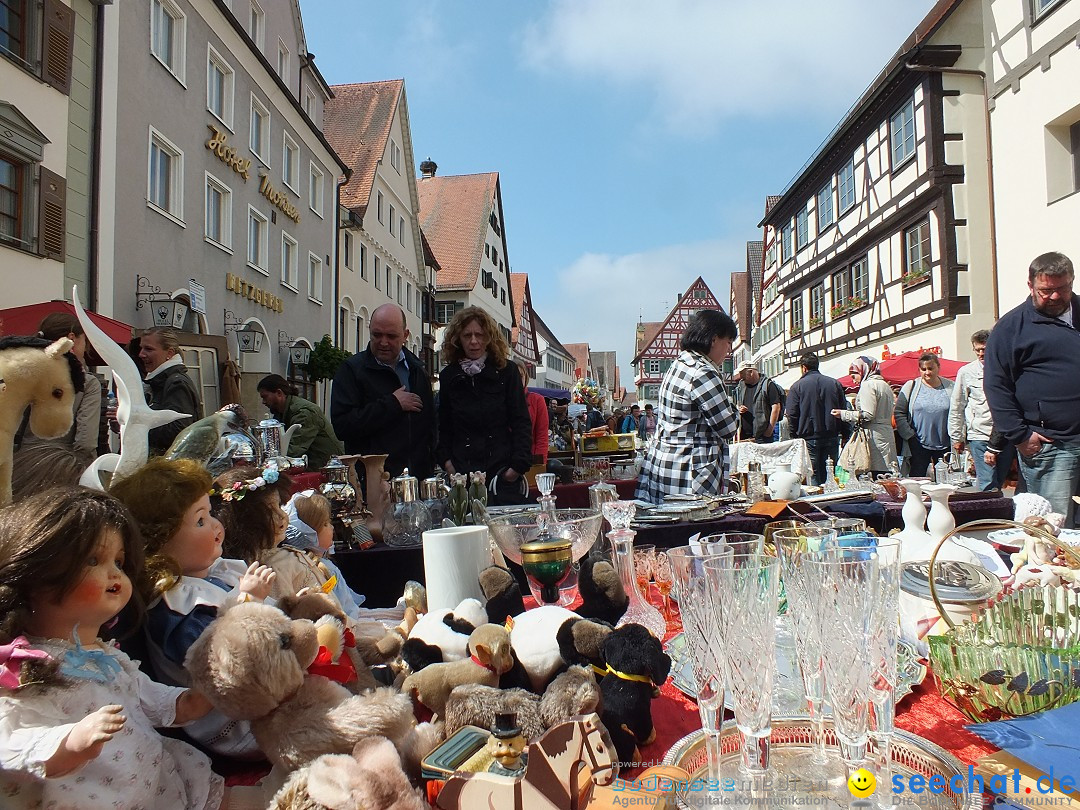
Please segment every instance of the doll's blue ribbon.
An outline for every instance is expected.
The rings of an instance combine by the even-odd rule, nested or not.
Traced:
[[[101,683],[106,683],[115,675],[120,674],[122,670],[121,666],[115,658],[103,650],[99,649],[87,649],[82,646],[78,638],[76,626],[76,632],[73,636],[74,650],[70,650],[65,653],[60,667],[61,674],[78,679],[91,680]]]

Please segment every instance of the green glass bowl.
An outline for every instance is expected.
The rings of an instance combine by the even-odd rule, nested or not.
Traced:
[[[1063,588],[1025,588],[1005,596],[986,610],[978,621],[961,624],[944,634],[928,637],[931,667],[943,697],[973,721],[982,722],[1026,715],[1080,700],[1080,594]]]

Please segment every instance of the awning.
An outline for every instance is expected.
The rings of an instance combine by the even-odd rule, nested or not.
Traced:
[[[568,390],[555,388],[529,387],[529,391],[539,394],[547,399],[554,399],[558,400],[563,399],[568,400],[572,397]]]
[[[919,365],[919,358],[923,352],[917,350],[891,356],[888,360],[880,361],[879,370],[882,377],[891,385],[901,385],[920,376]],[[953,381],[966,362],[943,358],[939,358],[941,376]],[[846,390],[854,390],[853,380],[849,374],[837,379]]]
[[[41,321],[46,315],[56,312],[64,312],[75,315],[73,304],[60,300],[52,301],[0,310],[0,335],[35,335]],[[121,345],[126,346],[132,340],[134,328],[120,321],[92,312],[87,311],[90,319],[96,324],[111,338]],[[104,365],[103,361],[92,351],[92,346],[88,346],[88,354],[87,361],[89,365]]]

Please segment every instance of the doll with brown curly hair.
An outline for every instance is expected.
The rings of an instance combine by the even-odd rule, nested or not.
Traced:
[[[224,608],[238,602],[265,599],[270,593],[275,575],[269,567],[221,557],[225,529],[211,513],[212,478],[205,468],[191,460],[167,460],[156,456],[136,472],[113,485],[111,493],[129,507],[142,532],[147,559],[146,572],[138,586],[148,605],[145,638],[150,661],[156,676],[165,683],[188,685],[191,680],[184,666],[186,652]],[[260,755],[248,724],[232,722],[216,711],[184,730],[187,735],[216,753],[244,758]]]
[[[134,598],[132,583],[139,575],[143,558],[139,531],[127,510],[115,498],[79,487],[48,489],[0,512],[0,763],[0,794],[5,808],[60,807],[218,808],[223,794],[222,779],[211,772],[209,759],[183,742],[160,736],[154,727],[181,725],[206,715],[211,705],[200,693],[151,681],[127,655],[101,639],[102,631]]]
[[[285,539],[289,521],[284,509],[291,496],[291,482],[288,476],[271,467],[264,470],[248,467],[236,467],[221,474],[215,479],[211,499],[214,515],[225,528],[224,552],[226,556],[251,562],[259,561]]]

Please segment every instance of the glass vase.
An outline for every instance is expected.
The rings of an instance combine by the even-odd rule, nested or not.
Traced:
[[[637,587],[633,555],[633,539],[636,533],[629,528],[629,522],[633,517],[635,508],[633,502],[625,501],[603,503],[603,514],[613,528],[607,535],[611,542],[614,554],[614,563],[625,592],[629,599],[628,607],[616,626],[620,627],[626,624],[635,623],[643,626],[659,640],[664,640],[666,633],[666,623],[660,611],[648,603]]]

